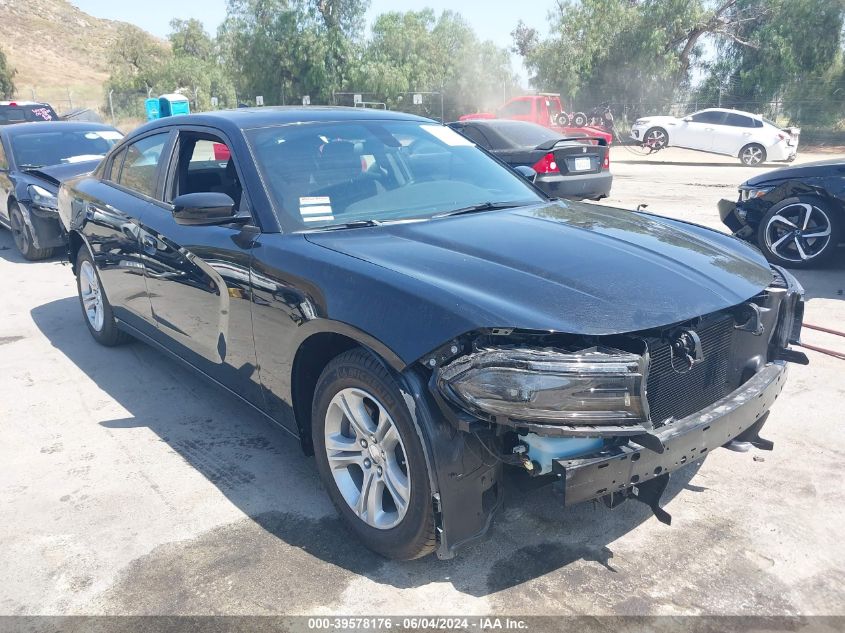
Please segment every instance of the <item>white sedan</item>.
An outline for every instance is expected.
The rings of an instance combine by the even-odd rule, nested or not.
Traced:
[[[672,146],[738,157],[744,165],[754,166],[769,161],[792,161],[796,157],[800,128],[782,129],[759,115],[735,110],[712,108],[693,113],[681,119],[669,116],[655,116],[638,119],[631,130],[631,136],[645,146],[656,150]]]

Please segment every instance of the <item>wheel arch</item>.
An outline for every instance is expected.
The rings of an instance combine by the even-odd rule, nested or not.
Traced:
[[[399,356],[388,347],[373,337],[347,324],[329,321],[317,320],[310,323],[320,323],[321,327],[311,332],[304,333],[292,361],[290,375],[290,393],[292,410],[303,450],[307,454],[313,454],[313,447],[311,441],[311,409],[317,382],[323,370],[334,358],[351,349],[362,348],[374,356],[377,360],[396,372],[401,373],[407,365]]]
[[[68,234],[68,258],[74,275],[78,274],[76,259],[76,255],[80,249],[84,246],[86,247],[93,258],[94,256],[93,251],[85,238],[78,230],[72,229]]]

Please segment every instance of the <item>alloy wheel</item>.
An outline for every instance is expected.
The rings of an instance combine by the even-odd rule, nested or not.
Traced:
[[[338,392],[331,401],[326,413],[325,428],[325,447],[329,466],[338,490],[358,518],[374,528],[387,530],[398,525],[405,515],[410,499],[410,480],[406,452],[397,427],[386,409],[374,396],[359,388],[347,388]]]
[[[664,147],[666,143],[666,134],[661,130],[654,129],[650,131],[646,136],[644,140],[646,146],[655,149],[660,149]]]
[[[786,261],[805,262],[816,258],[828,247],[832,232],[830,219],[824,210],[814,205],[806,203],[796,203],[785,207],[769,219],[765,231],[766,245],[772,253]]]
[[[80,266],[79,279],[80,294],[82,301],[84,311],[91,327],[97,332],[101,332],[104,325],[104,310],[103,299],[100,286],[99,281],[93,266],[89,261],[85,260]]]
[[[743,150],[741,158],[743,163],[749,166],[759,165],[763,160],[763,151],[760,147],[754,146],[750,146]]]

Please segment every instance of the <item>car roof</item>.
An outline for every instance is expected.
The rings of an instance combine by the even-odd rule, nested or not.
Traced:
[[[750,112],[727,108],[706,108],[697,112],[707,112],[711,111],[715,112],[732,113],[746,116],[757,119],[762,119],[762,115],[753,113]]]
[[[129,136],[133,137],[161,127],[187,125],[211,126],[228,131],[250,129],[295,123],[305,123],[327,121],[413,121],[431,123],[437,123],[430,119],[406,113],[365,108],[321,106],[280,106],[274,107],[241,108],[234,110],[223,110],[167,117],[150,122],[133,131]]]
[[[112,126],[105,124],[80,121],[33,121],[0,126],[0,132],[10,137],[34,132],[43,133],[51,131],[74,130],[86,130],[90,131],[105,130],[116,130]]]
[[[19,106],[31,106],[35,105],[42,106],[47,106],[52,107],[49,103],[44,102],[28,101],[15,100],[11,101],[0,101],[0,106],[10,106],[14,107]]]
[[[508,119],[471,119],[469,120],[456,122],[457,125],[478,125],[484,127],[496,128],[497,127],[529,127],[547,129],[549,129],[545,127],[533,122]]]

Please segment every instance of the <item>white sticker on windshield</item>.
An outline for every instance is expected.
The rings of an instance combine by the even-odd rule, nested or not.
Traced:
[[[474,143],[450,128],[439,125],[424,124],[419,127],[424,130],[442,142],[450,146],[474,146]]]
[[[308,197],[300,197],[300,211],[303,221],[307,222],[330,221],[334,219],[330,200],[329,196],[310,196]]]
[[[120,140],[124,137],[119,131],[105,130],[107,131],[100,131],[96,134],[101,138],[105,140]]]

